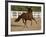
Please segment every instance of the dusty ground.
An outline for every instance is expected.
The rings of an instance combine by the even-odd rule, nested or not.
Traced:
[[[40,18],[36,18],[37,23],[37,25],[33,19],[32,21],[32,27],[31,25],[31,21],[27,20],[26,26],[28,26],[28,29],[27,27],[23,27],[25,26],[22,20],[22,18],[19,22],[15,22],[15,18],[11,18],[11,31],[27,31],[31,30],[29,31],[34,30],[32,31],[36,30],[40,30],[41,28],[41,22]]]

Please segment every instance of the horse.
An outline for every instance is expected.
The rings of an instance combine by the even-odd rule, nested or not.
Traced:
[[[20,19],[22,19],[24,24],[25,24],[26,27],[26,21],[29,20],[31,21],[31,27],[32,25],[32,20],[34,20],[36,23],[37,25],[37,20],[36,22],[35,18],[33,18],[32,9],[30,8],[28,8],[27,13],[23,13],[19,16],[18,17],[15,21],[15,22],[19,22]]]

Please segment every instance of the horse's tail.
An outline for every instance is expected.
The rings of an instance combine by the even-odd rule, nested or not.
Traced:
[[[20,16],[14,21],[17,22],[21,19],[21,16]]]

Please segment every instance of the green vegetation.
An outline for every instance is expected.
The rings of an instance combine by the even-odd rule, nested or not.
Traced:
[[[41,7],[35,6],[23,6],[15,5],[11,5],[11,11],[27,11],[28,8],[32,8],[32,10],[36,12],[40,12],[41,11]]]

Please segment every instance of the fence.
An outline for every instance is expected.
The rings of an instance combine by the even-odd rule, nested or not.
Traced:
[[[17,17],[23,13],[26,13],[28,11],[11,11],[11,15],[12,19],[14,17],[15,18],[19,18]],[[32,12],[33,16],[33,17],[38,18],[36,17],[40,17],[40,12]]]

